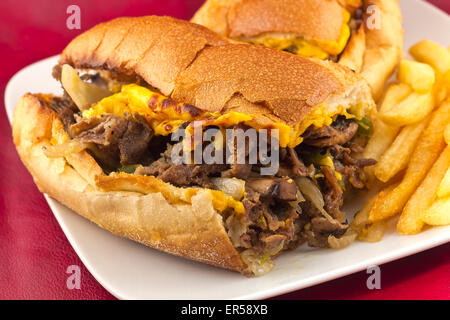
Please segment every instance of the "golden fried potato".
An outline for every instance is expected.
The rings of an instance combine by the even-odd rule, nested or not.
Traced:
[[[444,47],[432,41],[428,40],[423,40],[410,48],[409,52],[417,61],[429,64],[437,71],[442,75],[446,73],[450,68],[450,54],[448,50]]]
[[[450,124],[448,125],[447,126],[444,132],[444,137],[447,144],[450,144]]]
[[[404,83],[391,83],[387,88],[379,108],[379,112],[384,113],[393,109],[403,100],[410,94],[413,92],[410,86]]]
[[[370,242],[376,242],[381,241],[383,237],[387,227],[387,221],[383,220],[382,220],[371,224],[364,228],[357,238],[359,241]]]
[[[374,159],[378,161],[383,154],[389,147],[395,139],[397,135],[400,130],[400,127],[388,125],[378,118],[374,121],[373,126],[373,133],[367,144],[365,149],[363,153],[363,158],[369,158]],[[373,183],[375,179],[373,166],[365,167],[365,172],[367,176],[369,183]]]
[[[433,113],[430,122],[421,135],[413,153],[406,172],[401,183],[391,192],[385,192],[378,197],[369,214],[369,219],[373,222],[385,219],[400,213],[412,194],[413,194],[441,153],[445,146],[445,142],[443,137],[443,133],[446,126],[450,121],[450,102],[446,101]]]
[[[376,194],[369,199],[361,210],[357,212],[353,220],[350,225],[351,228],[360,234],[363,228],[370,224],[369,217],[369,213],[371,208],[375,202],[378,196],[378,194]]]
[[[435,226],[446,225],[450,225],[450,198],[444,198],[446,199],[441,199],[432,204],[432,206],[428,209],[425,212],[422,216],[422,221],[427,224]]]
[[[449,70],[442,76],[440,80],[436,83],[435,96],[436,103],[439,104],[446,99],[450,98],[450,70]]]
[[[385,182],[389,181],[392,178],[407,167],[411,156],[415,148],[417,142],[421,134],[428,124],[431,117],[428,118],[418,123],[404,127],[391,145],[381,158],[374,168],[374,174],[380,181]]]
[[[374,159],[378,161],[383,154],[389,147],[392,143],[400,130],[400,126],[393,126],[385,123],[379,117],[373,121],[373,133],[366,146],[366,147],[362,157]],[[379,106],[379,112],[387,112],[393,109],[404,99],[410,94],[412,93],[412,89],[408,85],[401,83],[393,83],[389,85]],[[375,179],[373,166],[365,167],[365,172],[368,178],[369,184],[373,183]]]
[[[410,86],[415,91],[421,93],[426,93],[432,90],[433,86],[435,82],[435,74],[434,70],[430,65],[423,63],[404,59],[400,62],[397,76],[399,81]]]
[[[407,125],[416,123],[421,121],[429,115],[434,108],[434,98],[431,92],[423,94],[414,92],[402,101],[394,108],[386,112],[380,112],[379,115],[383,121],[390,125],[399,126]]]
[[[356,214],[353,220],[350,225],[352,229],[356,231],[358,235],[357,239],[361,241],[368,242],[377,242],[382,240],[384,234],[387,227],[387,221],[383,220],[372,223],[369,219],[369,214],[371,209],[373,205],[380,195],[380,192],[370,198],[366,203],[364,207]],[[385,187],[385,192],[389,192],[393,190],[398,184],[393,184]]]
[[[437,192],[437,196],[440,198],[443,198],[450,197],[450,168],[448,168],[446,173],[439,187]]]
[[[379,118],[376,118],[373,123],[374,131],[365,150],[364,157],[371,158],[378,160],[395,138],[399,131],[400,131],[399,126],[392,126],[385,123]],[[413,91],[408,85],[401,83],[393,83],[388,86],[379,106],[379,112],[387,112],[393,109]]]
[[[397,225],[397,230],[400,234],[407,235],[416,234],[420,232],[424,224],[422,217],[423,213],[429,208],[436,199],[436,192],[444,176],[446,171],[450,165],[450,146],[447,146],[426,176],[423,181],[408,201],[401,215]]]

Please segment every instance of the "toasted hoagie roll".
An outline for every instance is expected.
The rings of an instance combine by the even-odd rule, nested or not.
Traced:
[[[363,150],[365,138],[370,134],[370,119],[375,107],[366,81],[347,68],[330,62],[299,57],[273,49],[244,44],[233,44],[202,26],[166,17],[149,16],[137,18],[120,18],[98,25],[75,38],[62,53],[54,74],[66,91],[62,97],[45,94],[26,94],[19,102],[14,112],[13,137],[19,154],[41,191],[112,233],[169,253],[250,275],[263,275],[273,267],[273,257],[304,242],[317,247],[342,247],[354,239],[341,211],[345,192],[364,187],[363,167],[374,163],[369,159],[359,159],[357,154]],[[244,164],[234,162],[196,163],[177,162],[173,158],[183,150],[189,159],[200,145],[188,144],[198,127],[202,130],[255,132],[270,131],[270,148],[279,153],[276,171],[261,174],[269,165],[259,153],[255,163],[247,162],[251,149],[246,149]],[[212,142],[215,154],[230,146],[218,138]],[[174,141],[169,135],[184,132],[184,139]],[[264,141],[259,134],[254,141]]]

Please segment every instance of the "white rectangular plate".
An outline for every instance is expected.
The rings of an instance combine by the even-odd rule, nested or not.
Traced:
[[[83,262],[92,274],[111,294],[121,299],[262,299],[300,289],[347,275],[364,269],[372,265],[378,265],[413,254],[450,241],[450,226],[433,228],[414,236],[400,236],[394,231],[389,232],[381,242],[373,244],[356,242],[347,248],[339,251],[324,249],[311,249],[303,246],[276,259],[276,266],[272,272],[263,277],[248,279],[239,274],[169,255],[122,238],[117,237],[79,216],[56,201],[46,197],[50,207],[71,244]],[[450,44],[450,20],[449,16],[426,3],[416,0],[402,0],[405,35],[405,49],[421,39],[427,38],[441,43],[446,46]],[[10,80],[5,93],[5,104],[10,122],[13,110],[21,95],[27,92],[61,93],[60,85],[51,77],[52,68],[56,63],[58,57],[52,57],[29,66],[19,72]],[[353,203],[347,212],[350,216],[360,207],[362,203]]]

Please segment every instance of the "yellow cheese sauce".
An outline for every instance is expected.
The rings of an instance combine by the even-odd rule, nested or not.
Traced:
[[[208,189],[212,199],[212,203],[215,210],[222,212],[229,208],[233,209],[233,211],[239,214],[243,214],[245,212],[245,208],[242,202],[237,200],[221,191]],[[184,200],[191,203],[191,198],[197,194],[202,189],[198,188],[185,188],[181,189],[181,194],[174,193],[173,190],[169,190],[165,187],[164,182],[160,181],[157,191],[162,192],[165,197],[173,197],[176,201],[176,198]]]
[[[351,35],[351,31],[348,23],[349,23],[351,16],[350,12],[344,9],[344,21],[338,41],[324,41],[317,39],[309,39],[309,40],[293,35],[281,35],[267,34],[256,37],[249,40],[251,43],[258,44],[277,49],[284,50],[292,47],[296,47],[296,54],[304,57],[317,58],[322,60],[326,60],[332,55],[339,55],[344,50]]]
[[[220,128],[229,128],[235,125],[242,123],[257,130],[264,129],[279,129],[279,143],[282,148],[288,147],[292,148],[298,145],[302,142],[302,135],[309,126],[313,125],[319,128],[325,126],[329,126],[339,115],[343,115],[349,118],[354,117],[347,112],[348,106],[339,106],[331,110],[323,106],[319,106],[309,113],[301,123],[292,126],[282,123],[273,123],[268,126],[264,126],[255,121],[255,116],[238,112],[232,111],[223,114],[219,113],[204,112],[192,106],[176,102],[166,97],[147,88],[134,84],[130,84],[122,87],[121,91],[103,99],[86,110],[82,112],[83,117],[99,116],[108,113],[122,116],[126,113],[131,114],[137,113],[145,118],[156,134],[165,136],[176,131],[183,123],[196,120],[202,122],[202,127],[211,126],[216,126]],[[186,129],[187,135],[192,135],[194,129],[190,124]]]
[[[363,5],[363,1],[361,0],[346,0],[347,7],[351,7],[356,8],[361,7]]]

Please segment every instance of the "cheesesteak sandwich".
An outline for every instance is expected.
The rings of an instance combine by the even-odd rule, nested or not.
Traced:
[[[234,0],[207,0],[194,16],[191,21],[205,26],[230,39],[262,45],[290,52],[301,56],[332,60],[344,65],[361,74],[367,80],[373,91],[374,97],[379,97],[385,82],[401,58],[403,42],[402,18],[398,0]]]
[[[366,187],[363,168],[376,162],[360,156],[370,132],[374,105],[369,88],[364,80],[349,69],[331,62],[305,58],[269,48],[244,44],[232,44],[220,36],[201,26],[167,17],[148,16],[136,18],[119,18],[96,26],[74,39],[63,52],[53,74],[62,84],[65,95],[27,94],[22,97],[15,110],[13,122],[13,138],[19,154],[40,190],[112,233],[169,253],[240,272],[248,276],[265,274],[274,266],[272,258],[305,242],[314,247],[341,248],[355,239],[341,210],[346,193]],[[190,160],[199,147],[213,147],[213,154],[223,160],[220,151],[236,149],[236,139],[195,140],[195,129],[201,132],[214,129],[218,132],[260,132],[270,129],[270,136],[258,135],[256,139],[246,138],[244,161],[180,162],[173,157],[183,152]],[[258,153],[255,161],[250,161],[252,148],[264,141],[270,144],[270,155]],[[268,174],[261,174],[269,165],[266,159],[278,153],[276,170]],[[174,134],[182,132],[181,138],[173,140]]]

